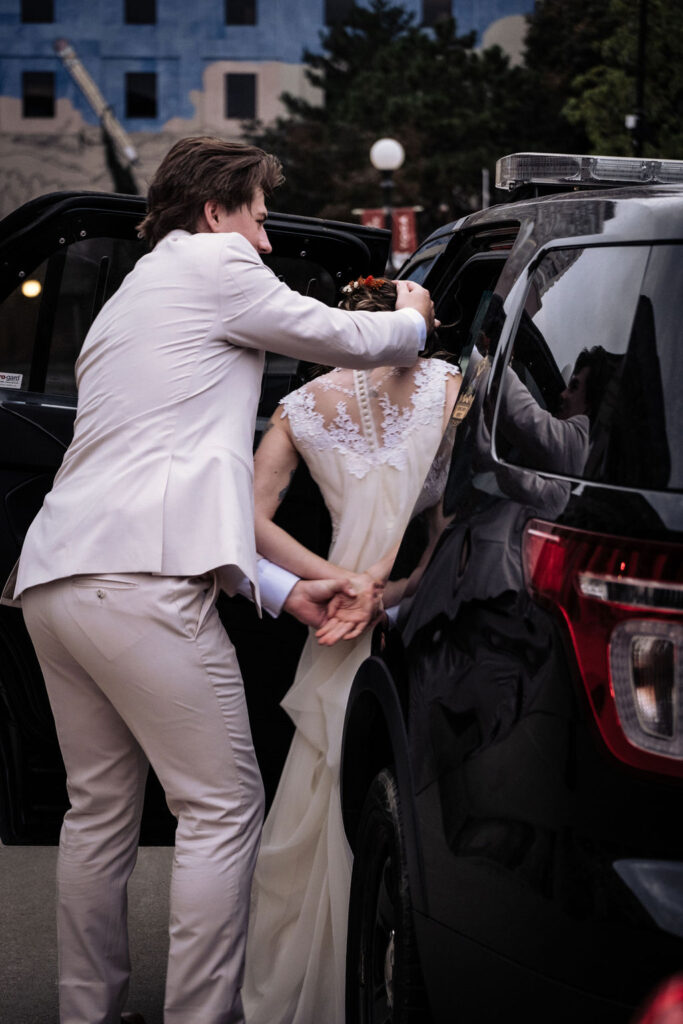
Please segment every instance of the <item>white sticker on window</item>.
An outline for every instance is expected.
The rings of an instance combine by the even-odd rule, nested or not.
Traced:
[[[18,389],[22,388],[23,374],[19,373],[8,373],[0,371],[0,387]]]

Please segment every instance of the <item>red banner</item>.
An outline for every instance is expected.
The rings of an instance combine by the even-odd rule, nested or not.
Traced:
[[[417,247],[417,234],[416,211],[419,207],[397,207],[391,209],[392,238],[391,243],[391,263],[398,269]],[[352,211],[360,216],[362,225],[380,228],[385,228],[388,224],[385,210],[381,208],[374,209],[360,209]]]
[[[377,209],[363,209],[361,212],[361,223],[364,225],[379,228],[385,228],[386,224],[385,213],[384,209],[381,208]]]
[[[417,248],[417,232],[415,211],[413,207],[393,208],[392,241],[392,248],[396,262],[404,260]]]

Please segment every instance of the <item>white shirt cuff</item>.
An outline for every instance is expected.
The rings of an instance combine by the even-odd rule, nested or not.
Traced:
[[[419,329],[419,348],[424,348],[427,335],[427,330],[426,323],[423,316],[415,309],[411,307],[403,307],[397,311],[397,312],[409,315]]]
[[[257,563],[257,571],[261,603],[262,607],[274,617],[278,617],[286,600],[292,589],[299,579],[296,575],[260,556]],[[237,588],[236,592],[251,600],[252,598],[251,586],[247,578],[243,577]]]
[[[385,609],[386,616],[389,622],[392,626],[396,625],[398,619],[399,609],[400,605],[394,605]]]

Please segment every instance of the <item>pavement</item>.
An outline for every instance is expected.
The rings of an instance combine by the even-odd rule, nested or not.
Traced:
[[[55,911],[55,872],[57,851],[55,847],[0,847],[0,1021],[15,1024],[58,1024],[57,969]],[[172,849],[167,847],[140,847],[137,864],[129,885],[129,930],[133,970],[127,1009],[142,1012],[147,1024],[161,1024],[168,938],[167,934],[168,902]]]

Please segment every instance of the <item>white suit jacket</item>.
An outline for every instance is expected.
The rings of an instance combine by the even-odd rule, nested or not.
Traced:
[[[250,581],[259,604],[253,519],[253,438],[265,349],[307,360],[345,366],[412,365],[422,341],[424,320],[413,309],[382,313],[342,311],[292,291],[275,276],[245,237],[234,233],[190,233],[175,229],[138,263],[93,322],[76,365],[78,405],[74,436],[51,490],[27,534],[19,562],[15,598],[28,587],[76,574],[143,572],[188,576],[219,569],[219,583],[231,593],[242,574]]]

